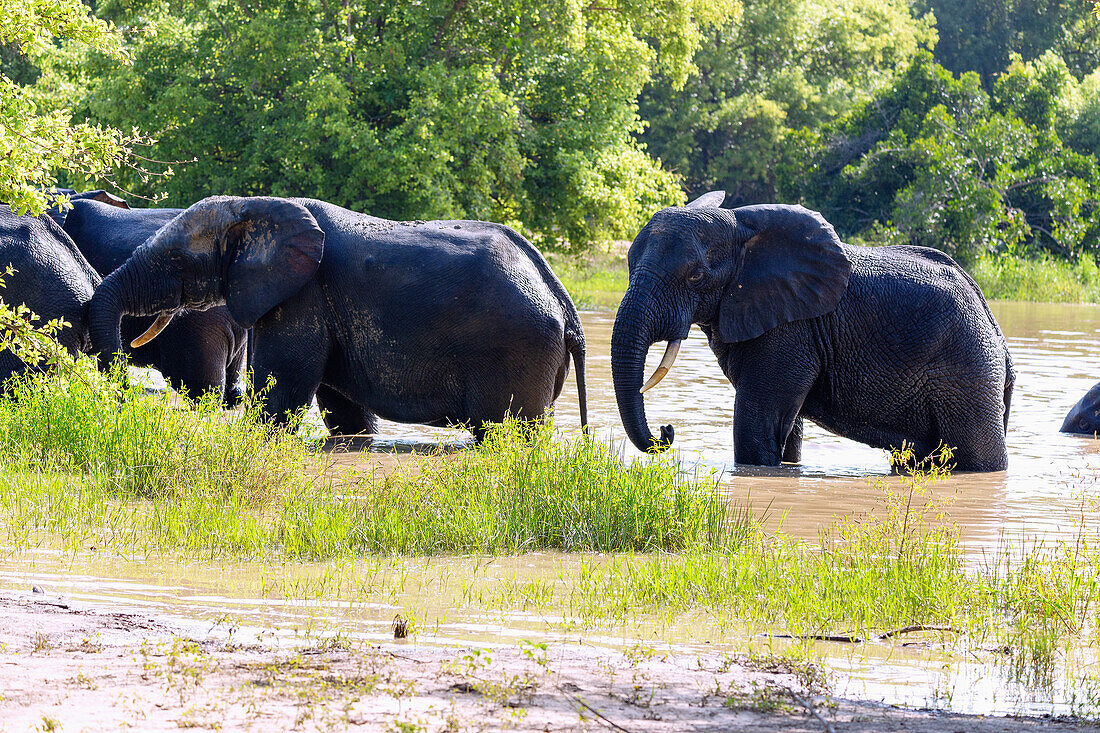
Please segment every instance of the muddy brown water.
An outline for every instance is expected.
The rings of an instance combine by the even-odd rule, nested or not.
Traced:
[[[784,643],[748,638],[703,616],[637,619],[623,627],[581,629],[547,611],[496,611],[485,602],[506,584],[535,579],[565,589],[584,563],[604,560],[543,552],[504,558],[369,559],[343,564],[206,563],[168,558],[118,557],[95,551],[63,552],[47,548],[0,554],[0,591],[25,591],[35,584],[54,594],[206,624],[227,624],[270,641],[337,631],[353,639],[378,640],[391,637],[390,622],[399,611],[419,623],[417,642],[490,647],[524,640],[577,642],[628,647],[641,641],[660,648],[765,652]],[[1083,501],[1100,487],[1100,440],[1057,433],[1066,411],[1100,376],[1100,306],[998,303],[992,306],[1008,338],[1018,374],[1009,433],[1009,469],[1004,473],[955,475],[939,489],[954,498],[949,510],[974,561],[1003,541],[1070,538],[1094,518]],[[769,514],[786,532],[812,538],[836,516],[870,511],[882,502],[873,480],[889,474],[887,454],[807,425],[802,465],[764,470],[732,465],[732,388],[721,374],[700,332],[692,331],[671,374],[646,397],[651,426],[672,422],[676,428],[678,455],[687,470],[718,473],[731,496]],[[1027,684],[997,664],[910,637],[903,642],[858,647],[824,643],[817,648],[832,673],[835,695],[985,714],[1042,714],[1100,710],[1100,684],[1081,672],[1097,676],[1096,660],[1062,669],[1041,684]],[[642,457],[624,437],[615,406],[608,349],[614,314],[587,312],[589,417],[599,434],[621,446],[625,459]],[[407,451],[437,441],[465,441],[466,433],[383,422],[375,450]],[[557,425],[568,432],[577,428],[576,388],[570,381],[557,406]],[[364,465],[387,464],[394,458],[371,453],[360,457]],[[648,359],[651,369],[661,357],[659,345]]]
[[[1100,377],[1100,306],[1034,303],[996,302],[991,305],[1008,339],[1017,374],[1008,433],[1009,466],[1006,472],[957,474],[936,491],[950,499],[949,512],[968,546],[978,553],[1001,542],[1002,537],[1051,538],[1078,532],[1084,498],[1100,487],[1100,440],[1057,432],[1068,410]],[[838,515],[868,511],[881,504],[881,492],[872,487],[873,478],[890,475],[888,452],[846,440],[807,422],[801,465],[769,469],[735,466],[732,447],[733,389],[720,370],[700,330],[693,328],[668,376],[645,396],[650,428],[672,423],[676,431],[675,447],[687,470],[722,471],[722,482],[735,500],[764,510],[789,533],[812,539]],[[589,420],[599,433],[622,449],[625,457],[642,457],[625,436],[618,415],[611,378],[609,347],[614,313],[582,313],[587,341]],[[461,440],[466,433],[383,423],[381,445],[403,445],[426,439]],[[571,374],[556,407],[558,428],[574,431],[579,424],[576,390]],[[652,372],[663,353],[662,343],[650,351],[647,374]]]

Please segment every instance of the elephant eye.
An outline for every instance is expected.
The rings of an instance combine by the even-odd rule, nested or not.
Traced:
[[[687,281],[692,284],[697,284],[702,281],[704,277],[704,273],[702,269],[697,269],[687,276]]]

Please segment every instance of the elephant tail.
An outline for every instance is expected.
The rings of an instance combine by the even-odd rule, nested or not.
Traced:
[[[513,245],[527,256],[542,276],[544,282],[557,299],[561,305],[565,322],[565,341],[567,349],[573,360],[576,373],[580,416],[582,428],[587,432],[588,423],[585,372],[585,337],[579,314],[568,292],[540,252],[524,237],[513,229],[503,225],[494,225]]]
[[[1005,356],[1006,364],[1006,376],[1004,392],[1004,427],[1005,433],[1007,436],[1011,400],[1015,379],[1015,372],[1012,360],[1010,355],[1006,348]]]
[[[582,429],[587,432],[588,427],[585,364],[586,350],[583,331],[567,329],[565,336],[566,347],[573,359],[577,386],[579,409]]]

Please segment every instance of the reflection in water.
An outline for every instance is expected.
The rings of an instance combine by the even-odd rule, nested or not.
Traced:
[[[228,614],[244,624],[289,635],[311,623],[334,627],[353,637],[379,640],[388,637],[395,608],[429,626],[418,637],[419,642],[498,644],[524,639],[577,640],[581,633],[563,630],[559,619],[533,613],[491,613],[471,589],[493,590],[523,578],[565,587],[582,562],[601,563],[600,557],[535,553],[514,558],[407,560],[398,568],[386,559],[366,559],[347,566],[288,564],[272,567],[249,562],[203,565],[34,551],[0,559],[0,590],[25,590],[35,583],[84,600],[127,605],[214,623]],[[940,490],[955,495],[951,511],[976,562],[1002,538],[1065,536],[1079,531],[1084,493],[1095,490],[1100,466],[1100,441],[1057,432],[1065,413],[1100,377],[1100,307],[998,302],[992,306],[1009,340],[1017,372],[1009,436],[1009,470],[1003,473],[954,475]],[[877,506],[880,497],[871,480],[889,473],[885,452],[833,436],[807,423],[802,466],[773,469],[735,468],[732,453],[732,389],[719,370],[702,335],[696,330],[683,344],[675,368],[645,399],[651,425],[675,424],[679,459],[700,472],[720,471],[732,497],[783,518],[783,530],[812,539],[838,515],[864,512]],[[903,646],[899,643],[857,648],[833,644],[826,647],[838,694],[979,713],[1026,713],[1067,712],[1066,704],[1086,682],[1065,671],[1049,690],[1031,690],[1006,680],[1004,668],[955,658],[948,650]],[[611,384],[609,346],[613,314],[587,313],[589,419],[599,434],[622,445],[626,457],[640,458],[621,430]],[[712,619],[678,620],[683,629],[654,619],[659,628],[583,633],[587,643],[631,643],[641,638],[674,640],[681,649],[703,644],[741,650],[738,634],[714,626]],[[373,451],[415,451],[435,441],[468,441],[468,433],[383,422]],[[339,455],[338,462],[384,472],[404,458],[374,452]],[[569,379],[557,407],[559,428],[572,432],[579,424],[575,387]],[[309,596],[313,587],[329,589],[339,601],[296,603],[273,599]],[[647,360],[651,370],[660,359],[660,347]],[[753,642],[761,652],[772,642]]]

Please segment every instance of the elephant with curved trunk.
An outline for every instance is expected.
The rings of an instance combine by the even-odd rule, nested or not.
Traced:
[[[1073,406],[1067,415],[1061,427],[1059,432],[1096,436],[1100,431],[1100,383],[1097,383]]]
[[[246,356],[247,332],[233,321],[224,306],[202,311],[181,311],[154,343],[143,344],[138,340],[154,321],[148,317],[124,318],[122,324],[122,337],[132,365],[157,368],[172,388],[196,397],[210,390],[215,391],[227,408],[235,407],[243,395],[240,385]],[[121,266],[137,248],[184,210],[180,209],[131,209],[125,201],[102,190],[81,192],[60,190],[69,196],[69,205],[52,208],[48,213],[69,235],[100,276],[105,277]]]
[[[309,404],[315,394],[331,432],[338,434],[374,433],[377,415],[394,421],[441,425],[467,424],[479,439],[485,423],[499,421],[509,414],[522,418],[541,418],[560,393],[572,358],[576,366],[582,421],[586,422],[584,382],[584,334],[573,302],[540,254],[520,234],[500,225],[472,221],[392,222],[309,199],[211,197],[188,208],[143,245],[95,291],[89,314],[93,344],[102,355],[120,350],[119,322],[122,315],[158,315],[150,335],[166,325],[180,308],[201,309],[224,304],[240,327],[253,327],[253,380],[261,388],[273,377],[275,385],[265,394],[265,409],[276,421]]]
[[[798,206],[760,205],[723,210],[723,192],[712,192],[684,207],[667,208],[657,213],[636,237],[628,252],[629,286],[615,320],[612,341],[612,369],[618,406],[627,435],[640,450],[664,450],[675,435],[668,425],[656,439],[647,427],[642,394],[666,373],[692,323],[699,325],[736,393],[734,411],[734,450],[737,463],[772,466],[800,460],[803,419],[808,419],[834,433],[883,449],[912,445],[918,460],[930,455],[942,444],[952,448],[958,470],[1003,471],[1007,462],[1005,438],[1014,374],[1006,342],[976,283],[948,256],[936,250],[910,246],[860,247],[843,244],[820,214]],[[651,344],[667,340],[670,348],[653,379],[643,386],[644,359]]]

